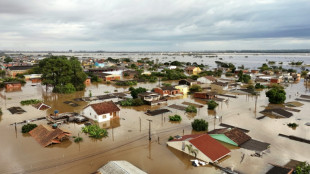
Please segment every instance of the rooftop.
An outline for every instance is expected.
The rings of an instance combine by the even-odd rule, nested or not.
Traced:
[[[100,115],[108,113],[120,111],[120,110],[114,102],[110,101],[106,102],[104,102],[88,105],[91,106],[98,115]]]

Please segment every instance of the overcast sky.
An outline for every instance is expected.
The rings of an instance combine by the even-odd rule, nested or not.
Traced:
[[[310,0],[203,0],[199,1],[189,0],[47,0],[0,0],[0,50],[67,50],[71,49],[76,50],[136,51],[182,51],[195,50],[258,49],[310,49]]]

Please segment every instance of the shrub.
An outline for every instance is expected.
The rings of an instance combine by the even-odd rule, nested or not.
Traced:
[[[171,135],[168,140],[169,141],[173,140],[174,139]]]
[[[186,108],[186,112],[195,113],[197,113],[197,110],[195,106],[190,105]]]
[[[24,100],[19,103],[22,105],[27,105],[36,104],[42,102],[41,100],[35,99],[31,99],[29,100]]]
[[[191,123],[193,130],[198,131],[207,131],[208,129],[208,122],[204,121],[206,120],[200,119],[196,119]]]
[[[115,83],[116,85],[121,86],[130,86],[137,85],[137,81],[119,81]]]
[[[83,141],[83,138],[81,137],[75,137],[74,142],[78,143],[79,142]]]
[[[256,83],[255,88],[256,89],[264,89],[265,87],[266,86],[259,84],[261,83]]]
[[[55,89],[54,87],[53,92],[58,93],[62,93],[66,94],[75,92],[76,90],[74,86],[72,85],[74,84],[69,83],[65,85],[59,85],[55,86]]]
[[[207,104],[208,104],[208,109],[213,110],[218,106],[218,102],[217,104],[214,100],[210,100]]]
[[[201,86],[199,85],[192,85],[189,90],[190,90],[191,93],[197,92],[201,92],[202,90]]]
[[[310,172],[310,164],[307,162],[301,162],[296,168],[295,172],[297,173],[295,174],[309,174]]]
[[[137,98],[135,99],[127,99],[120,102],[120,105],[123,106],[139,106],[144,105],[144,103],[141,99]]]
[[[173,115],[175,116],[169,116],[169,120],[172,121],[181,121],[182,120],[181,116],[177,115]]]
[[[294,123],[290,123],[286,125],[291,128],[295,128],[298,127],[298,124]]]
[[[27,125],[23,125],[22,128],[22,133],[27,133],[31,131],[32,130],[38,126],[35,124],[25,124]]]
[[[103,129],[101,128],[97,125],[90,125],[86,126],[82,128],[82,132],[90,134],[89,135],[89,136],[97,139],[101,139],[100,138],[108,136],[108,133],[106,129]]]

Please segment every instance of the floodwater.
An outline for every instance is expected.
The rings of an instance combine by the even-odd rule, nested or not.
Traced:
[[[113,93],[115,89],[119,92],[128,91],[127,87],[116,88],[112,85],[100,84],[93,84],[84,91],[71,94],[53,94],[43,86],[29,82],[22,87],[22,91],[14,92],[0,92],[6,99],[0,97],[0,106],[4,114],[0,117],[0,150],[0,173],[89,173],[94,172],[108,161],[115,160],[126,160],[149,173],[223,173],[211,166],[193,167],[190,161],[191,157],[167,146],[166,142],[170,136],[197,133],[192,131],[190,124],[196,118],[206,119],[209,123],[209,131],[219,127],[219,119],[215,119],[214,115],[222,116],[222,122],[250,130],[249,135],[254,139],[270,143],[271,147],[262,158],[249,156],[255,152],[223,144],[232,150],[231,155],[220,162],[220,166],[232,168],[242,173],[265,173],[269,168],[268,163],[285,164],[291,159],[303,161],[310,159],[309,144],[294,141],[278,136],[279,133],[297,136],[310,139],[309,127],[305,126],[305,122],[310,122],[309,114],[310,110],[309,103],[303,102],[303,106],[295,108],[302,112],[293,112],[294,116],[287,119],[277,119],[266,117],[261,120],[255,119],[263,115],[259,113],[269,104],[264,91],[258,96],[238,95],[237,99],[231,98],[226,102],[221,102],[215,111],[208,111],[206,106],[199,109],[197,114],[188,114],[183,111],[169,108],[172,112],[154,116],[147,116],[144,112],[149,109],[165,108],[172,104],[180,104],[185,101],[201,104],[205,104],[204,101],[193,99],[190,95],[182,97],[173,98],[163,105],[159,106],[121,107],[120,118],[109,121],[99,125],[108,128],[109,136],[100,140],[95,140],[80,132],[84,124],[64,124],[59,127],[68,130],[74,135],[83,137],[83,142],[76,143],[71,139],[60,144],[50,146],[46,148],[41,147],[30,135],[21,133],[21,125],[10,126],[11,123],[44,116],[51,113],[55,110],[62,112],[80,112],[89,103],[85,102],[76,102],[72,99],[89,95],[90,89],[93,96],[102,95],[107,91]],[[305,86],[302,79],[299,83],[291,84],[286,88],[287,96],[287,102],[292,101],[301,94],[309,94],[310,92]],[[33,98],[40,99],[53,108],[46,111],[39,111],[31,106],[21,106],[20,101]],[[6,109],[13,106],[20,106],[27,112],[21,114],[12,114]],[[175,114],[182,116],[182,121],[178,123],[170,123],[167,116]],[[159,84],[142,83],[137,85],[151,89]],[[295,131],[285,124],[295,122],[300,125]],[[149,123],[147,119],[152,120],[151,126],[152,140],[148,140]],[[63,101],[72,101],[80,105],[74,108]],[[46,124],[45,120],[34,122],[37,124]],[[242,154],[246,154],[242,163],[241,160]],[[172,84],[177,83],[172,80]]]

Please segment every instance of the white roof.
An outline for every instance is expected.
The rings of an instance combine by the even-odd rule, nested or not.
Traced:
[[[98,171],[99,172],[102,174],[136,174],[148,174],[130,163],[126,161],[110,161],[105,165],[101,167]]]

